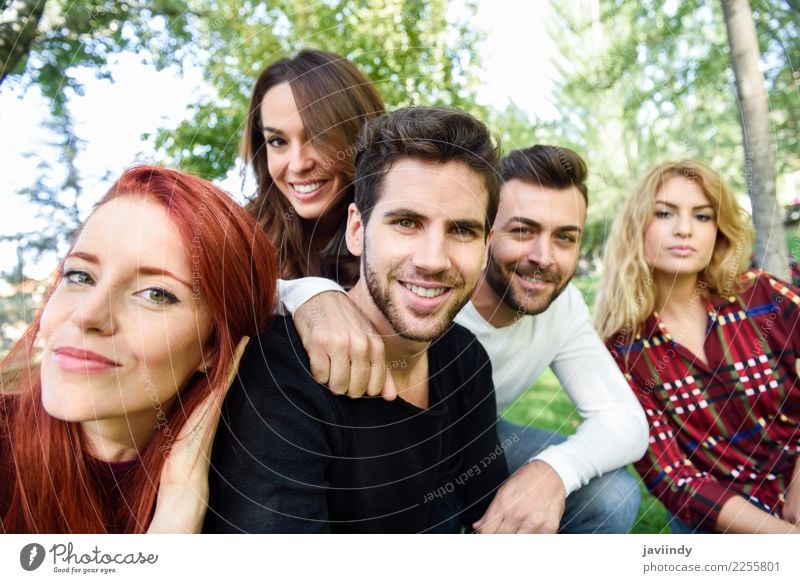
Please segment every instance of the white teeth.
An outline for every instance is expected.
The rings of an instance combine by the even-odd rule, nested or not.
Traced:
[[[303,184],[292,184],[293,189],[299,193],[303,194],[307,194],[312,192],[316,190],[321,187],[325,183],[323,181],[311,183]]]
[[[526,281],[533,283],[545,283],[545,282],[537,278],[529,276],[520,275],[520,277]]]
[[[448,288],[441,287],[439,288],[426,288],[407,283],[402,283],[405,287],[417,295],[423,297],[429,298],[433,298],[441,295],[446,292]]]

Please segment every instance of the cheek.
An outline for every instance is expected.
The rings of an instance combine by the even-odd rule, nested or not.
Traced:
[[[267,168],[271,178],[275,181],[278,181],[282,179],[286,164],[284,157],[276,153],[267,153]]]

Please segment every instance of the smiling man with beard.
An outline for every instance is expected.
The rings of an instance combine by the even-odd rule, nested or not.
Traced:
[[[204,528],[206,532],[419,532],[433,529],[445,496],[458,498],[458,522],[468,528],[487,510],[491,497],[509,473],[496,431],[496,410],[489,357],[473,335],[452,320],[468,301],[486,265],[488,234],[497,209],[499,190],[499,149],[482,123],[459,109],[413,108],[398,110],[368,123],[359,140],[356,159],[355,202],[349,206],[346,236],[349,251],[361,258],[360,279],[348,294],[386,346],[382,366],[392,378],[399,394],[395,400],[338,396],[314,381],[306,353],[290,318],[276,318],[268,330],[252,341],[239,369],[239,381],[231,388],[213,450],[209,507]]]
[[[507,444],[506,457],[513,476],[499,491],[486,515],[474,525],[478,532],[515,532],[612,533],[627,532],[636,518],[640,497],[637,483],[622,467],[640,458],[647,447],[647,427],[643,411],[593,327],[586,304],[578,289],[569,283],[576,271],[587,209],[586,164],[578,154],[563,147],[539,145],[511,152],[501,161],[502,185],[498,214],[493,226],[488,265],[472,299],[456,317],[456,322],[473,332],[490,356],[499,411],[503,411],[521,396],[549,366],[584,420],[571,438],[530,426],[517,426],[499,417],[497,422],[499,437]],[[355,327],[329,306],[337,306],[341,288],[329,281],[311,278],[293,304],[321,315],[313,329],[305,326],[300,330],[315,370],[348,369],[352,363],[374,360],[348,338]],[[457,495],[445,496],[431,522],[436,532],[453,532],[458,526],[460,504]],[[325,355],[332,352],[319,344],[334,343],[338,331],[346,342],[335,363]],[[367,384],[352,375],[345,392],[354,398],[363,395]]]
[[[499,418],[498,431],[501,439],[518,438],[506,454],[512,477],[499,492],[488,511],[476,526],[479,532],[627,532],[636,517],[639,500],[638,486],[622,467],[640,458],[647,445],[647,426],[640,406],[591,324],[588,309],[579,291],[569,283],[576,271],[587,206],[586,164],[576,153],[565,148],[539,145],[509,153],[501,162],[503,183],[485,277],[456,321],[474,332],[491,357],[499,412],[513,403],[550,366],[584,420],[570,439],[532,426],[519,426]]]

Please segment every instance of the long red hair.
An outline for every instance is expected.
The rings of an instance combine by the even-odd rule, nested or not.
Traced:
[[[173,436],[178,434],[186,419],[209,392],[223,390],[236,345],[243,335],[254,335],[265,326],[274,304],[278,271],[276,251],[263,230],[247,212],[220,189],[199,178],[164,168],[141,166],[126,171],[96,206],[122,196],[147,197],[163,205],[183,239],[183,252],[190,256],[198,288],[210,311],[212,322],[210,345],[212,357],[207,374],[197,373],[190,379],[167,414],[166,424],[140,453],[141,462],[117,485],[124,502],[111,508],[93,479],[79,424],[61,421],[46,414],[41,402],[41,383],[34,342],[40,327],[42,309],[0,366],[3,396],[0,400],[0,445],[7,443],[0,456],[0,476],[12,476],[12,480],[0,485],[0,531],[42,533],[145,532],[153,515],[161,472]],[[57,270],[51,290],[60,283],[63,263]]]

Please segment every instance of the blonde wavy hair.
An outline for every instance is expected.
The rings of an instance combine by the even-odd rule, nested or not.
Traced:
[[[606,243],[603,262],[603,272],[596,303],[595,322],[599,335],[606,340],[617,333],[627,336],[638,332],[642,324],[655,308],[656,290],[652,280],[651,269],[644,257],[644,235],[654,215],[655,196],[666,181],[676,177],[683,177],[693,181],[700,186],[714,208],[718,232],[712,258],[706,269],[697,274],[707,293],[717,295],[728,295],[736,285],[737,278],[749,265],[755,233],[750,217],[738,203],[730,189],[717,172],[692,159],[675,162],[664,162],[654,167],[636,186],[613,223]]]

